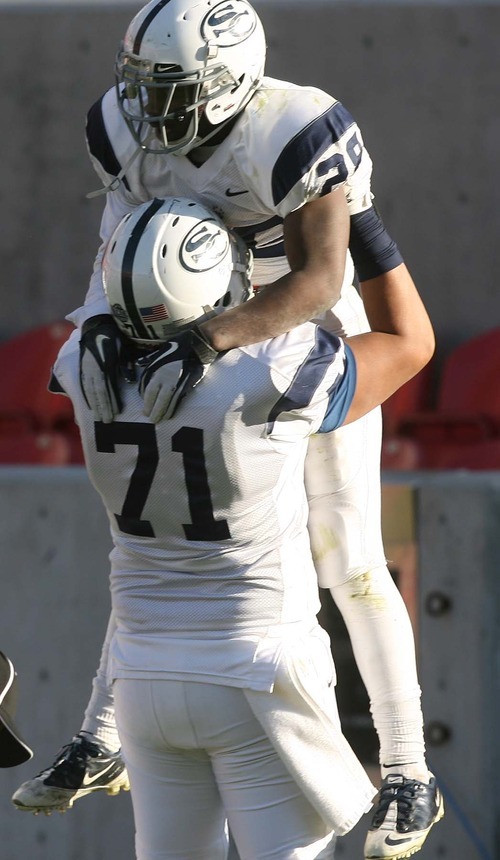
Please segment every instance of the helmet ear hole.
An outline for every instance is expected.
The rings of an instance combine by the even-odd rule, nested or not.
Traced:
[[[230,289],[214,303],[214,307],[223,307],[225,308],[231,305],[231,300],[232,298]]]

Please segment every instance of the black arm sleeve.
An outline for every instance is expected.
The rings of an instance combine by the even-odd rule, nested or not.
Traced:
[[[375,208],[372,207],[363,212],[350,217],[350,235],[349,248],[358,277],[360,282],[376,277],[398,266],[404,261],[395,242],[388,233]]]

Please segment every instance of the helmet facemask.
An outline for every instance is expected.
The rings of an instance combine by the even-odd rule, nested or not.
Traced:
[[[200,139],[199,134],[200,119],[210,102],[236,89],[239,84],[223,65],[212,66],[204,70],[183,71],[177,66],[172,66],[167,72],[164,65],[143,60],[121,51],[116,60],[117,97],[121,112],[134,139],[144,151],[157,153],[163,151],[172,154],[182,155],[220,131],[221,125],[215,126]]]

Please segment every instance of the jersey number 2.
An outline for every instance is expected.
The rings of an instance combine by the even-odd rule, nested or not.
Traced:
[[[154,425],[128,422],[115,422],[108,424],[95,422],[95,439],[97,451],[104,453],[115,453],[115,445],[134,445],[138,447],[138,454],[135,468],[132,474],[121,513],[115,515],[119,529],[125,533],[143,537],[156,537],[150,521],[141,518],[159,461],[159,455]],[[227,520],[215,520],[206,467],[203,440],[203,429],[182,426],[172,437],[172,451],[182,454],[189,509],[192,523],[182,524],[187,541],[219,541],[231,538]]]

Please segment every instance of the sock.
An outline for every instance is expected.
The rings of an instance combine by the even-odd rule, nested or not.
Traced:
[[[381,772],[383,778],[388,773],[397,773],[428,782],[428,771],[425,761],[425,746],[420,698],[421,692],[418,682],[413,631],[405,604],[388,570],[384,567],[365,572],[338,586],[331,588],[331,594],[341,613],[349,634],[356,662],[370,699],[370,708],[379,740]]]

